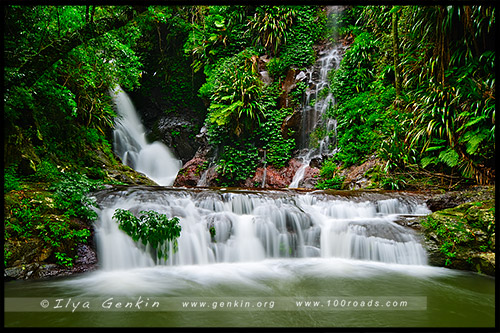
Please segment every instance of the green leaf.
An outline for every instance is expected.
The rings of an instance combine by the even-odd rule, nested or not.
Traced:
[[[451,148],[450,148],[445,151],[442,151],[439,155],[439,159],[446,164],[451,167],[452,167],[456,166],[459,162],[459,157],[458,153]]]
[[[437,161],[438,160],[434,157],[425,157],[421,160],[421,164],[422,168],[426,168],[427,166],[431,164],[435,164]]]

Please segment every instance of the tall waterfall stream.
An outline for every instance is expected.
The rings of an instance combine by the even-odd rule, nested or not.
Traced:
[[[331,138],[329,135],[325,135],[317,144],[317,147],[311,147],[309,135],[320,126],[323,126],[327,133],[332,131],[336,132],[337,123],[335,119],[325,119],[326,111],[335,104],[335,99],[333,95],[329,90],[329,74],[331,70],[339,68],[342,57],[344,46],[340,44],[335,44],[331,48],[324,50],[317,61],[315,66],[309,70],[307,76],[309,79],[308,84],[314,89],[307,89],[302,109],[302,126],[300,145],[302,149],[298,158],[302,161],[302,165],[296,172],[288,188],[298,188],[301,180],[303,179],[306,169],[313,158],[321,158],[335,153],[338,149],[330,147],[336,142],[336,137]],[[317,79],[314,74],[315,68],[318,68]],[[327,95],[322,97],[325,89],[329,91]]]
[[[146,137],[146,132],[131,100],[127,94],[118,86],[112,93],[113,100],[115,104],[118,115],[114,132],[114,149],[116,154],[121,158],[122,162],[139,172],[143,173],[159,185],[166,186],[172,185],[181,166],[181,161],[174,156],[168,147],[158,141],[151,143],[147,142]]]

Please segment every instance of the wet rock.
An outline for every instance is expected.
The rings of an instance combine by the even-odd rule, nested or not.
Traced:
[[[187,120],[184,118],[177,116],[166,116],[157,121],[156,128],[155,128],[159,133],[159,139],[169,147],[173,149],[176,156],[184,163],[186,162],[194,156],[199,146],[198,142],[194,139],[198,131],[198,124],[191,119]]]
[[[245,183],[245,187],[250,188],[260,187],[269,188],[286,188],[289,183],[289,177],[286,176],[286,174],[281,172],[280,169],[277,169],[271,166],[267,166],[265,170],[266,171],[265,180],[264,177],[264,168],[262,167],[257,168],[255,175],[251,178],[247,179]],[[263,184],[264,180],[265,182],[264,187]]]
[[[9,267],[4,270],[4,280],[19,280],[48,278],[49,277],[65,276],[92,271],[97,269],[97,257],[95,249],[91,246],[86,244],[79,244],[77,250],[78,257],[74,262],[73,266],[67,267],[52,263],[41,261],[26,263],[19,263],[19,265],[13,267]]]
[[[342,171],[341,175],[345,176],[343,188],[350,189],[359,189],[366,188],[371,185],[371,181],[368,180],[365,176],[366,173],[373,168],[381,163],[379,159],[372,155],[367,161],[360,165],[356,165]]]
[[[294,158],[289,161],[287,165],[281,168],[276,168],[273,166],[267,166],[265,170],[265,183],[263,187],[264,177],[264,168],[262,167],[257,168],[255,175],[245,181],[244,186],[248,188],[257,188],[278,189],[287,188],[292,181],[297,170],[302,166],[302,162],[299,160]],[[299,187],[309,189],[315,188],[317,181],[317,177],[321,171],[317,168],[311,167],[307,167],[304,173],[304,177],[299,184]]]
[[[173,186],[180,187],[178,186],[189,187],[195,187],[199,182],[203,172],[207,167],[208,161],[205,159],[199,157],[195,157],[187,162],[180,170],[174,182]]]
[[[300,135],[300,130],[302,117],[302,113],[298,110],[296,110],[290,115],[285,118],[282,123],[281,128],[281,133],[284,139],[287,139],[291,137],[289,133],[295,133],[293,136],[297,139]]]
[[[301,71],[296,75],[295,80],[296,82],[303,81],[307,79],[308,78],[307,74],[303,71]]]
[[[281,96],[280,97],[279,102],[278,104],[279,108],[287,108],[292,107],[291,98],[290,99],[289,94],[296,86],[297,80],[296,82],[295,78],[297,74],[297,70],[293,68],[290,68],[287,73],[285,78],[283,81],[281,89],[283,92]]]
[[[320,169],[315,167],[307,167],[305,171],[303,180],[299,183],[299,187],[307,189],[312,189],[316,188],[316,187],[320,173]]]

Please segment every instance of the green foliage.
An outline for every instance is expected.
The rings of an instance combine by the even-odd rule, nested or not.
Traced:
[[[206,124],[208,131],[209,142],[222,148],[217,162],[222,184],[228,186],[240,185],[263,161],[263,153],[267,153],[265,162],[279,168],[284,166],[290,158],[295,145],[294,139],[290,137],[285,139],[281,130],[281,125],[284,119],[293,110],[281,109],[276,105],[282,92],[278,80],[291,66],[306,67],[314,62],[313,44],[322,36],[324,18],[319,15],[319,7],[310,6],[292,7],[280,7],[262,6],[241,8],[242,7],[222,7],[218,13],[211,9],[202,27],[198,22],[185,49],[193,52],[203,65],[207,81],[199,90],[201,97],[210,102]],[[265,87],[257,74],[258,58],[262,51],[273,57],[265,66],[277,82]],[[243,38],[236,53],[230,54],[228,41],[238,35]],[[306,87],[303,83],[293,94],[299,105],[299,97]],[[234,32],[227,32],[223,28],[231,26],[238,27]],[[246,38],[254,41],[254,48],[250,48]],[[222,10],[226,13],[234,11],[233,15],[221,15]],[[242,18],[249,17],[248,23]]]
[[[343,185],[345,178],[344,176],[335,176],[332,178],[319,180],[317,184],[317,188],[322,189],[339,189],[337,190],[343,189]]]
[[[366,92],[357,94],[349,100],[338,104],[331,112],[330,117],[337,119],[337,138],[340,151],[334,155],[334,160],[344,163],[345,168],[354,164],[361,164],[371,154],[377,151],[377,147],[381,145],[386,136],[390,134],[391,127],[397,126],[391,121],[391,111],[387,109],[394,95],[393,87],[383,91],[373,92]]]
[[[300,68],[306,68],[314,63],[316,56],[313,47],[313,45],[325,36],[326,30],[326,18],[320,10],[319,6],[295,6],[295,17],[287,35],[286,43],[282,45],[280,51],[268,62],[266,66],[271,76],[277,78],[284,77],[289,68],[293,66]]]
[[[212,242],[216,242],[215,238],[216,236],[216,230],[214,226],[210,226],[209,231],[211,238]]]
[[[195,73],[204,67],[215,64],[218,60],[225,57],[229,57],[240,52],[244,49],[252,45],[249,35],[246,33],[247,29],[247,17],[249,9],[247,6],[196,6],[192,8],[190,31],[183,48],[185,53],[192,56],[192,66]]]
[[[317,184],[316,187],[320,189],[342,189],[345,178],[345,176],[338,175],[337,172],[341,169],[333,159],[327,159],[323,164],[320,171],[320,179]]]
[[[97,219],[97,213],[91,208],[96,206],[95,199],[89,197],[89,192],[96,190],[101,189],[103,185],[102,181],[91,180],[85,175],[81,175],[77,173],[64,173],[59,181],[50,188],[55,191],[54,196],[55,207],[65,212],[64,215],[68,217],[77,217],[86,219],[91,221]]]
[[[41,239],[44,248],[54,250],[56,263],[67,266],[71,266],[74,258],[74,244],[85,243],[90,235],[90,230],[82,228],[71,221],[69,216],[56,214],[55,201],[50,193],[30,193],[21,191],[17,193],[10,193],[6,200],[8,209],[6,215],[5,231],[4,236],[5,241],[16,239],[26,242],[33,239]]]
[[[69,257],[66,253],[56,252],[55,254],[57,261],[57,263],[64,266],[71,267],[73,266],[73,258]]]
[[[4,169],[4,193],[6,193],[14,190],[19,190],[21,187],[19,178],[16,171],[17,165],[13,164],[8,167]]]
[[[330,89],[338,103],[327,111],[327,117],[337,119],[337,143],[340,150],[333,156],[333,161],[341,162],[344,167],[363,163],[366,158],[376,152],[390,134],[392,130],[398,127],[394,122],[393,110],[389,108],[394,99],[394,89],[385,85],[383,77],[379,76],[376,70],[382,44],[378,41],[369,32],[364,32],[355,37],[354,42],[345,54],[338,70],[334,71],[330,78]]]
[[[192,64],[196,61],[194,57],[190,57],[184,51],[184,45],[190,34],[191,22],[197,18],[198,14],[194,7],[166,6],[148,6],[148,14],[143,17],[138,25],[141,31],[141,36],[137,41],[137,45],[134,49],[139,56],[143,65],[143,69],[139,87],[134,88],[134,93],[141,95],[145,98],[152,99],[158,98],[157,94],[161,92],[161,105],[166,113],[181,113],[188,109],[198,112],[205,112],[204,107],[200,99],[196,96],[203,79],[202,74],[193,72]]]
[[[484,6],[450,6],[446,7],[431,6],[423,8],[415,7],[404,8],[401,13],[404,25],[410,32],[401,36],[406,50],[403,60],[402,71],[406,86],[409,91],[406,110],[414,115],[404,126],[410,129],[405,139],[411,146],[421,150],[421,163],[423,167],[451,172],[457,170],[464,178],[473,178],[479,183],[491,183],[495,147],[494,132],[494,66],[495,53],[492,42],[495,8]]]
[[[266,48],[267,52],[271,55],[277,55],[279,47],[287,42],[287,36],[297,14],[297,10],[293,7],[281,6],[258,6],[253,17],[251,17],[248,24],[251,32],[254,32],[258,35],[257,40],[260,44]]]
[[[220,175],[221,186],[232,186],[240,184],[254,173],[260,161],[257,147],[253,144],[249,142],[239,143],[241,142],[237,142],[232,145],[225,146],[223,151],[219,159],[217,170]]]
[[[258,101],[262,92],[262,84],[256,71],[256,66],[257,56],[255,52],[249,49],[245,50],[230,58],[225,58],[221,60],[210,74],[211,78],[207,82],[200,90],[205,94],[209,94],[211,102],[207,119],[208,122],[225,128],[229,135],[239,137],[243,131],[251,131],[260,121],[262,117],[262,107]]]
[[[29,178],[33,180],[38,181],[53,182],[59,180],[62,175],[62,174],[57,168],[54,164],[49,161],[43,160],[37,167],[36,173]]]
[[[40,159],[74,170],[95,167],[95,151],[110,151],[111,147],[106,137],[111,131],[115,114],[112,107],[108,90],[118,83],[127,89],[139,84],[142,64],[134,50],[136,42],[142,33],[138,24],[130,24],[117,29],[87,35],[90,26],[97,30],[96,22],[117,22],[125,17],[129,7],[73,6],[8,6],[5,12],[5,42],[6,49],[5,78],[8,88],[5,95],[5,122],[8,128],[19,128],[25,137],[25,143],[34,146],[34,150]],[[30,63],[45,62],[54,64],[38,73],[25,72]],[[71,45],[66,51],[54,50],[53,54],[46,55],[44,51],[59,43]],[[33,180],[40,181],[46,176],[50,178],[55,175],[46,169],[47,173],[39,172]],[[37,75],[35,82],[24,82],[23,77]],[[41,164],[42,169],[48,166]]]
[[[168,247],[171,243],[175,252],[177,249],[177,239],[180,235],[181,227],[179,224],[179,218],[175,217],[169,219],[167,215],[152,211],[141,211],[139,217],[134,216],[129,210],[117,209],[112,217],[119,223],[119,228],[128,234],[136,242],[140,241],[144,245],[149,244],[152,248],[156,250],[157,259],[168,259]]]
[[[495,53],[492,44],[495,8],[485,6],[366,6],[348,8],[338,20],[342,24],[339,33],[347,38],[354,36],[354,42],[346,52],[340,67],[332,77],[331,87],[339,106],[330,113],[337,117],[340,153],[336,157],[337,161],[347,162],[346,166],[363,162],[362,156],[376,151],[386,164],[386,171],[425,168],[431,171],[460,174],[464,178],[474,178],[477,183],[490,183],[494,178],[493,164],[495,147],[494,66]],[[399,61],[398,66],[402,83],[402,93],[396,98],[389,88],[395,84],[394,59]],[[393,15],[397,15],[399,45],[394,49],[392,31]],[[380,121],[370,122],[367,110],[372,108]],[[372,103],[374,95],[385,95],[378,106]],[[370,134],[369,127],[377,130]],[[399,48],[400,54],[393,54]]]
[[[281,125],[286,117],[292,113],[292,109],[282,109],[278,110],[273,102],[275,94],[271,91],[275,88],[271,86],[265,92],[267,98],[262,100],[262,105],[264,105],[265,120],[257,130],[252,137],[257,143],[258,141],[260,147],[266,151],[266,163],[281,168],[290,160],[292,151],[295,147],[295,140],[292,138],[285,139],[281,131]]]
[[[354,42],[346,52],[342,60],[340,67],[332,77],[330,86],[333,94],[339,104],[346,102],[355,95],[367,91],[370,85],[376,78],[376,62],[379,57],[379,49],[380,45],[371,33],[364,32],[355,38]]]

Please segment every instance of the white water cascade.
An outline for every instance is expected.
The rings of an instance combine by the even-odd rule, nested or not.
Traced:
[[[312,257],[335,258],[413,265],[425,265],[427,260],[425,251],[418,238],[411,229],[395,223],[399,216],[429,214],[427,207],[410,198],[392,198],[387,196],[369,200],[353,199],[329,195],[323,192],[302,194],[296,193],[268,192],[264,193],[247,191],[234,192],[206,190],[191,190],[123,187],[96,194],[100,205],[99,218],[96,224],[96,238],[101,267],[105,270],[127,269],[160,265],[198,265],[218,263],[257,262],[273,258],[308,258]],[[117,223],[112,217],[116,208],[128,209],[135,213],[142,210],[154,210],[170,217],[178,216],[182,230],[178,239],[178,250],[174,253],[172,247],[167,260],[158,260],[152,249],[135,242],[117,227]]]
[[[329,90],[329,83],[328,75],[332,69],[338,69],[341,61],[344,47],[340,44],[336,44],[330,49],[323,52],[316,63],[315,67],[319,67],[319,72],[317,80],[313,75],[314,71],[314,67],[310,69],[308,74],[309,80],[308,85],[315,88],[306,90],[306,96],[302,113],[302,132],[301,145],[303,149],[298,158],[302,160],[302,165],[295,174],[288,188],[295,188],[299,187],[299,182],[303,179],[306,169],[313,158],[321,158],[325,155],[329,155],[335,153],[336,149],[331,147],[335,140],[337,123],[335,119],[325,119],[325,114],[329,107],[335,104],[335,100],[332,94]],[[318,142],[318,146],[313,148],[309,147],[309,135],[320,126],[324,126],[327,133],[335,132],[333,139],[328,134]],[[326,88],[328,92],[325,97],[322,97]],[[310,104],[314,101],[314,105]]]
[[[181,166],[181,161],[175,158],[169,149],[163,143],[156,141],[152,143],[148,143],[146,139],[146,132],[138,116],[134,106],[128,95],[119,87],[118,87],[111,93],[119,116],[116,120],[114,135],[114,149],[116,154],[121,158],[123,163],[144,174],[159,185],[168,186],[172,185]]]

